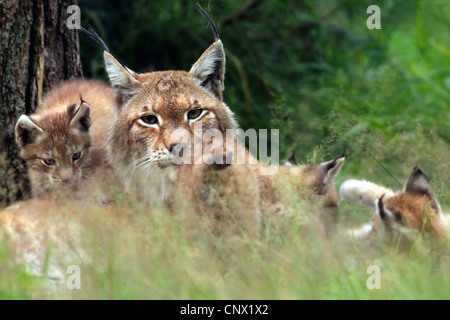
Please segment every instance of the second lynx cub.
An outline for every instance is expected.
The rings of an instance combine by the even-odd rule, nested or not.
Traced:
[[[110,125],[114,121],[118,111],[114,90],[102,82],[90,80],[79,79],[65,82],[51,90],[45,97],[41,105],[39,105],[35,113],[29,116],[22,115],[15,126],[16,140],[20,148],[20,155],[25,160],[28,167],[32,190],[32,195],[36,196],[57,185],[66,184],[74,185],[80,182],[86,169],[104,166],[110,163],[110,149],[107,143],[107,137]]]
[[[430,181],[426,175],[416,166],[412,171],[404,187],[403,191],[395,193],[391,190],[367,181],[361,180],[348,180],[341,185],[340,194],[343,199],[354,201],[359,201],[376,210],[374,211],[372,222],[364,225],[358,229],[349,230],[348,234],[353,238],[366,239],[372,231],[378,234],[393,234],[394,231],[409,234],[431,233],[437,238],[446,238],[450,237],[450,215],[443,212],[439,203],[435,195]]]

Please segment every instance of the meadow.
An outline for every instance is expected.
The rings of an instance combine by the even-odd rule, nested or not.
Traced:
[[[348,178],[363,178],[400,191],[411,169],[418,164],[431,180],[443,210],[450,212],[450,104],[450,5],[442,1],[378,1],[381,11],[381,30],[369,30],[366,26],[368,1],[306,1],[266,1],[239,14],[240,1],[212,1],[210,9],[219,26],[227,57],[227,69],[224,100],[236,114],[242,128],[280,129],[280,155],[287,158],[294,150],[300,163],[316,163],[331,159],[345,152],[346,161],[335,182],[337,187]],[[370,220],[371,210],[359,204],[340,202],[338,230],[331,238],[324,238],[303,202],[281,186],[279,191],[292,208],[283,220],[268,218],[262,239],[252,240],[243,233],[233,242],[213,235],[203,228],[187,231],[184,219],[196,213],[186,210],[182,217],[171,214],[163,204],[152,196],[158,178],[158,174],[141,182],[147,191],[138,197],[131,196],[109,180],[111,198],[117,206],[99,205],[96,192],[85,191],[82,202],[78,197],[54,195],[55,206],[39,218],[47,224],[59,226],[64,243],[48,240],[46,273],[54,264],[64,271],[67,265],[78,265],[81,271],[81,290],[70,290],[63,284],[45,277],[30,275],[25,266],[12,263],[7,238],[0,242],[0,299],[392,299],[450,299],[450,244],[425,237],[409,240],[399,238],[389,243],[378,240],[371,244],[350,241],[343,233],[348,228],[358,226]],[[104,0],[94,6],[79,0],[84,16],[130,68],[138,70],[188,69],[213,38],[199,14],[186,1],[150,2],[139,0],[127,7],[126,1],[115,1],[115,7],[107,9]],[[81,50],[85,76],[103,78],[101,52],[81,39]],[[379,265],[381,270],[381,288],[372,290],[367,287],[369,265]],[[63,260],[58,252],[66,252]],[[144,190],[136,187],[136,194]]]

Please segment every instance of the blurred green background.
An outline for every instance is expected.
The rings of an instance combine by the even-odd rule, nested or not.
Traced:
[[[227,56],[227,64],[224,100],[236,114],[241,128],[280,128],[280,156],[287,157],[295,150],[298,161],[309,162],[331,159],[345,151],[348,156],[344,176],[357,175],[398,189],[413,166],[418,163],[435,181],[439,190],[449,181],[448,166],[450,135],[450,2],[438,0],[420,1],[305,0],[289,1],[266,0],[232,1],[213,0],[199,2],[212,16],[220,30]],[[84,25],[90,24],[106,42],[112,51],[125,65],[138,72],[173,69],[188,70],[206,48],[213,42],[213,35],[193,1],[181,0],[169,1],[79,0]],[[103,68],[101,51],[81,36],[81,51],[85,77],[106,78]],[[381,10],[381,30],[369,30],[366,25],[368,5],[377,4]]]

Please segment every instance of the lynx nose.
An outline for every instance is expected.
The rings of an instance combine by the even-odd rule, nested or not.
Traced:
[[[60,179],[62,183],[67,183],[71,181],[73,177],[73,171],[70,167],[70,169],[62,170],[60,173]]]

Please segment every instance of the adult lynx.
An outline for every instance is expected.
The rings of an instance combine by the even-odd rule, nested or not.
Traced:
[[[225,72],[225,53],[216,29],[209,17],[205,14],[215,34],[215,41],[201,56],[189,71],[164,71],[139,74],[122,65],[108,51],[104,52],[105,66],[111,82],[119,97],[121,110],[113,126],[110,142],[114,151],[115,166],[118,170],[126,173],[140,169],[150,175],[156,175],[154,168],[162,168],[166,172],[176,169],[176,174],[172,174],[172,184],[182,188],[181,193],[196,203],[200,201],[200,212],[215,220],[213,230],[221,230],[228,227],[220,227],[215,222],[231,221],[247,226],[242,228],[253,234],[257,234],[258,227],[252,227],[260,224],[261,218],[260,208],[261,192],[267,193],[263,185],[272,183],[280,178],[266,179],[260,177],[260,168],[264,169],[233,135],[231,140],[227,134],[238,127],[231,110],[222,100]],[[191,165],[174,165],[174,159],[178,153],[177,149],[189,150],[197,141],[201,141],[201,155],[205,161],[205,150],[217,141],[205,138],[207,131],[212,129],[221,134],[224,142],[210,158],[217,160],[233,160],[229,166]],[[343,163],[343,158],[334,162],[335,169],[327,168],[325,164],[303,171],[302,167],[291,169],[300,175],[307,178],[315,183],[304,183],[304,190],[318,191],[320,195],[331,194],[332,178],[325,183],[319,179],[314,180],[320,173],[324,179],[331,174],[333,178]],[[245,160],[236,165],[236,156],[245,154]],[[230,220],[222,215],[226,212],[230,212],[234,215]],[[321,190],[315,190],[317,183],[321,185]],[[287,177],[293,174],[287,173],[278,177]],[[170,191],[163,198],[171,198]],[[313,195],[308,200],[318,200]],[[303,180],[299,179],[297,184],[301,185]],[[184,134],[177,134],[181,129]],[[169,189],[164,185],[163,190]]]

